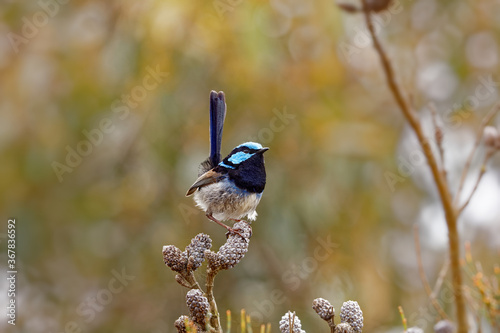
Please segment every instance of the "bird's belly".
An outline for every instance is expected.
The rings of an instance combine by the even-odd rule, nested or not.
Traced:
[[[239,219],[247,215],[249,220],[255,220],[257,214],[255,210],[263,193],[252,193],[238,188],[234,185],[228,184],[224,182],[218,182],[201,188],[195,192],[194,199],[199,207],[208,214],[212,214],[214,218],[220,220]]]

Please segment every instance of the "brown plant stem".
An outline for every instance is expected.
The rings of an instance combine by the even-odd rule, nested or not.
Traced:
[[[449,265],[449,259],[448,259],[444,262],[443,266],[440,271],[434,287],[432,293],[434,297],[438,294],[444,281],[446,275],[448,271]]]
[[[433,125],[434,127],[435,135],[435,139],[439,150],[441,166],[441,172],[443,173],[443,177],[446,181],[447,177],[447,172],[445,166],[445,158],[443,144],[443,132],[437,121],[437,112],[434,104],[433,103],[429,103],[429,108],[431,112]]]
[[[436,300],[435,295],[431,289],[423,267],[422,259],[421,254],[421,249],[420,245],[418,225],[414,225],[414,238],[417,257],[418,267],[419,272],[422,283],[427,294],[432,304],[442,319],[448,319],[448,317],[440,305]]]
[[[455,195],[454,202],[455,206],[458,206],[460,198],[460,196],[464,186],[466,177],[469,172],[470,167],[474,156],[476,151],[479,146],[483,136],[484,129],[488,124],[500,110],[500,104],[497,104],[483,119],[480,127],[477,134],[474,146],[468,157],[460,178],[459,185],[457,192]],[[469,197],[470,200],[475,191],[472,191]],[[459,216],[463,209],[460,209],[458,214]]]
[[[482,178],[486,172],[487,168],[486,164],[487,164],[488,160],[494,155],[494,152],[495,151],[491,150],[487,152],[480,170],[480,172],[473,188],[467,199],[462,206],[461,205],[458,211],[459,216],[469,203],[477,189]]]
[[[415,133],[425,155],[438,190],[442,205],[444,210],[449,236],[449,252],[452,277],[452,284],[455,298],[456,312],[456,317],[458,333],[467,333],[468,329],[465,301],[462,286],[462,275],[460,267],[460,262],[459,237],[457,227],[457,212],[454,207],[448,185],[440,170],[428,140],[424,135],[421,125],[413,111],[409,106],[402,94],[401,90],[395,80],[394,72],[386,54],[376,35],[371,17],[366,0],[362,0],[364,16],[365,20],[376,50],[379,56],[386,77],[387,83],[399,107]]]
[[[192,289],[198,289],[202,291],[203,293],[203,291],[200,286],[194,275],[194,274],[191,270],[185,277],[186,280],[190,283],[191,283]]]
[[[333,317],[327,321],[328,324],[330,328],[330,333],[334,333],[335,332],[335,328],[334,319]]]
[[[214,281],[216,275],[218,271],[216,271],[208,267],[207,269],[206,292],[206,296],[210,306],[210,310],[211,314],[210,323],[216,333],[222,333],[220,322],[220,319],[217,307],[213,293]]]

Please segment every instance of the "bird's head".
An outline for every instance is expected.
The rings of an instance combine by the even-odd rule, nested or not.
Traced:
[[[263,158],[262,154],[270,148],[264,147],[260,143],[251,142],[247,142],[237,146],[231,152],[219,165],[228,169],[236,170],[242,165],[246,165],[254,163],[263,163]]]

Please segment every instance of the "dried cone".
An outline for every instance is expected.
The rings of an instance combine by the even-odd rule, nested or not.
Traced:
[[[199,289],[191,289],[186,296],[186,302],[191,315],[192,320],[203,328],[205,327],[205,320],[207,316],[209,309],[209,304],[207,299]]]
[[[483,131],[484,141],[485,146],[491,149],[498,149],[497,144],[497,143],[500,139],[500,136],[497,129],[495,127],[491,126],[486,126]]]
[[[188,271],[194,271],[201,266],[205,258],[205,251],[210,249],[212,245],[212,241],[210,237],[206,234],[200,233],[193,238],[190,243],[186,248],[185,252],[188,259],[188,263],[187,267]]]
[[[455,332],[455,327],[453,323],[449,320],[442,320],[435,324],[434,329],[435,333],[451,333]]]
[[[247,252],[252,231],[251,228],[245,221],[235,223],[233,227],[239,234],[234,233],[230,234],[225,244],[221,246],[218,252],[216,253],[212,251],[207,251],[205,255],[207,259],[209,267],[213,270],[216,271],[223,269],[230,269],[240,262]]]
[[[334,317],[335,311],[335,310],[329,301],[325,299],[321,298],[315,298],[312,304],[312,307],[316,312],[323,320],[328,321]]]
[[[305,331],[301,329],[301,324],[300,320],[295,314],[295,312],[291,313],[293,312],[288,311],[285,315],[282,316],[282,318],[279,323],[281,333],[305,333]],[[290,324],[293,320],[293,326],[291,329]]]
[[[362,332],[363,324],[363,314],[357,302],[349,300],[351,301],[344,302],[341,308],[340,313],[341,322],[349,323],[353,329],[353,332],[358,333]]]
[[[345,323],[341,323],[335,326],[335,328],[334,332],[337,333],[353,333],[354,331],[350,324],[343,322]]]
[[[185,270],[187,266],[187,258],[186,254],[179,249],[173,245],[168,245],[163,247],[163,256],[165,264],[175,272],[181,272]]]
[[[189,318],[187,316],[183,315],[182,315],[174,322],[174,326],[176,327],[178,333],[187,333],[187,330],[186,323],[189,322]]]

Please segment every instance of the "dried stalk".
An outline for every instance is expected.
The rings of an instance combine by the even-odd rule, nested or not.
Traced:
[[[438,166],[436,158],[433,153],[428,139],[424,135],[421,124],[415,114],[410,108],[406,100],[403,96],[400,87],[396,82],[394,73],[390,62],[375,32],[371,15],[366,0],[362,0],[365,20],[376,50],[379,56],[386,78],[389,88],[401,111],[415,133],[425,155],[438,190],[441,202],[444,210],[449,236],[449,252],[452,277],[452,284],[455,298],[458,333],[467,333],[468,329],[465,301],[462,286],[462,275],[460,267],[460,262],[459,237],[457,227],[457,212],[454,207],[449,187]]]
[[[418,231],[418,225],[414,225],[414,238],[417,257],[418,267],[421,280],[423,284],[425,290],[432,304],[442,319],[448,319],[448,317],[440,305],[436,300],[435,295],[431,289],[423,267],[420,243]]]
[[[458,215],[460,215],[469,203],[477,189],[481,180],[485,173],[487,169],[487,163],[490,158],[494,155],[494,151],[488,151],[485,157],[479,173],[478,177],[474,186],[466,201],[464,203],[459,209],[458,211]]]
[[[474,156],[476,151],[479,146],[483,136],[484,129],[488,124],[496,115],[500,110],[500,104],[497,104],[483,119],[480,127],[477,134],[474,146],[472,150],[469,155],[461,175],[457,192],[455,195],[454,202],[455,206],[458,206],[460,198],[461,193],[468,173]],[[459,210],[458,215],[462,212],[466,205]],[[475,190],[470,193],[469,201],[475,191]]]
[[[214,296],[213,292],[214,282],[215,277],[219,271],[213,270],[209,267],[207,269],[206,292],[206,296],[210,306],[210,310],[211,314],[210,323],[213,328],[213,331],[217,333],[222,333],[220,322],[220,318]]]

